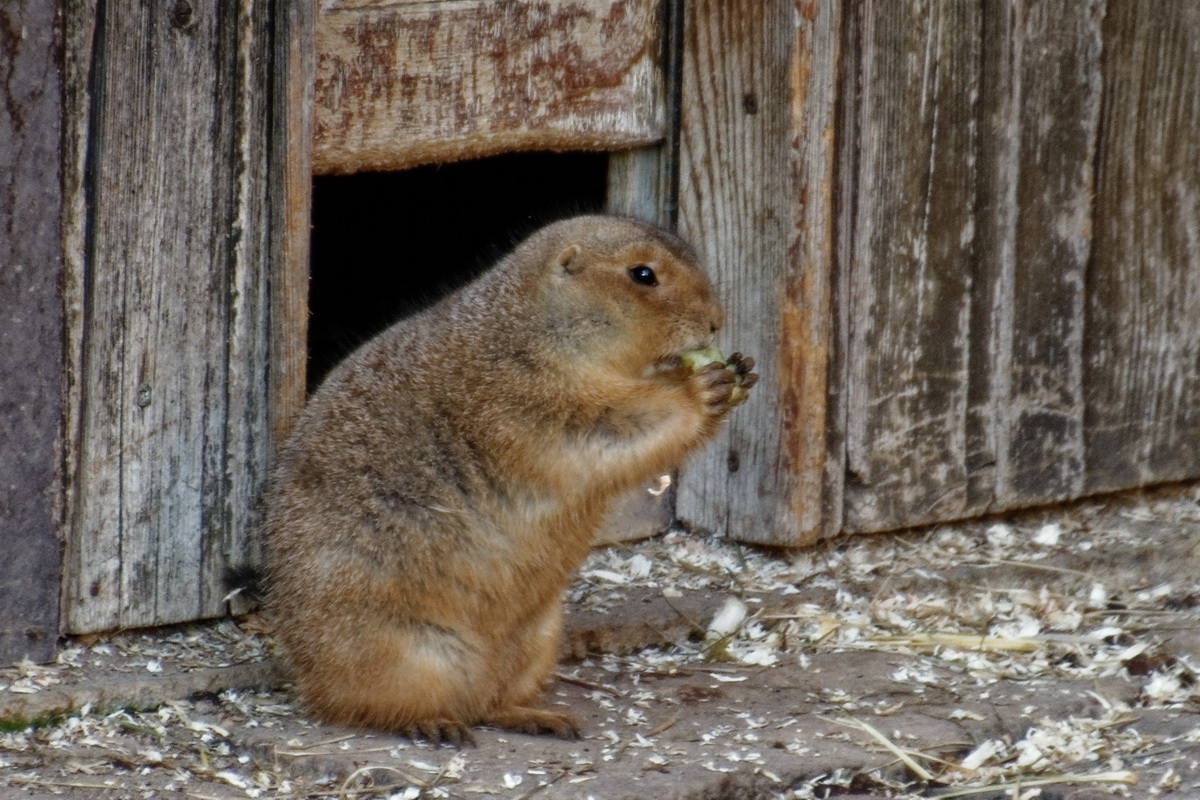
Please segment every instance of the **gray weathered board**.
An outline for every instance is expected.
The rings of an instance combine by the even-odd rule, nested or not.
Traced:
[[[724,345],[760,356],[763,382],[755,397],[733,417],[720,445],[687,467],[678,492],[681,517],[750,541],[796,545],[832,533],[893,529],[1200,475],[1200,136],[1200,5],[1189,3],[1081,2],[762,3],[699,1],[687,3],[679,225],[705,256],[731,306]]]
[[[1092,243],[1084,310],[1083,381],[1086,403],[1083,427],[1085,463],[1084,491],[1101,492],[1150,482],[1188,478],[1200,474],[1200,4],[1160,2],[1150,14],[1145,3],[1110,3],[1103,24],[1104,50],[1102,80],[1105,90],[1100,112]]]
[[[41,661],[51,656],[57,639],[61,543],[59,538],[62,510],[59,459],[64,385],[61,373],[64,340],[61,284],[63,280],[61,159],[58,147],[62,131],[61,77],[60,73],[61,27],[54,4],[33,0],[17,0],[0,5],[0,392],[0,569],[0,665],[26,657]]]
[[[316,26],[316,64],[314,168],[319,174],[398,169],[520,150],[615,150],[654,143],[663,137],[664,127],[658,31],[659,0],[520,0],[500,3],[469,0],[412,3],[387,0],[323,0]]]
[[[761,381],[746,404],[734,412],[716,444],[685,466],[678,491],[678,515],[686,521],[748,541],[788,545],[809,542],[823,530],[827,374],[833,230],[834,131],[841,12],[838,4],[765,2],[757,0],[698,0],[685,4],[680,146],[679,229],[700,251],[727,305],[728,319],[719,341],[725,352],[739,350],[758,358]]]
[[[72,4],[67,18],[69,54],[67,184],[73,188],[67,226],[72,399],[69,416],[69,527],[64,598],[65,630],[74,632],[167,623],[222,613],[224,572],[256,558],[248,523],[270,449],[272,427],[279,434],[303,397],[303,319],[309,182],[307,108],[311,7],[286,1],[231,4],[216,2],[150,3],[115,0],[96,6]]]
[[[838,223],[848,231],[837,265],[841,286],[838,328],[845,341],[845,445],[830,457],[845,464],[844,530],[889,529],[1077,497],[1089,493],[1200,475],[1200,160],[1200,79],[1200,5],[1156,2],[1153,14],[1133,0],[1044,3],[863,3],[849,25],[856,39],[847,58],[846,98],[856,105],[840,156],[849,179]]]

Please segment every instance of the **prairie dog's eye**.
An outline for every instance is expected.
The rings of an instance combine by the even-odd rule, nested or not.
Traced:
[[[632,280],[639,284],[647,286],[656,286],[658,282],[657,277],[653,269],[645,265],[637,265],[629,268],[628,272]]]

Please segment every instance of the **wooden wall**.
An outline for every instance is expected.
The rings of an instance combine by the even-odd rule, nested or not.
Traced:
[[[64,268],[61,229],[60,141],[62,136],[61,71],[62,30],[53,4],[34,0],[17,0],[0,5],[0,388],[0,554],[0,665],[26,657],[43,662],[52,656],[57,637],[62,514],[60,456],[64,384],[62,373],[64,329],[61,289]]]
[[[255,496],[265,471],[272,438],[302,403],[308,180],[307,75],[311,75],[311,7],[291,2],[181,2],[165,4],[117,0],[101,4],[72,3],[67,19],[72,77],[66,93],[71,128],[67,148],[70,370],[74,392],[68,413],[69,529],[64,596],[65,630],[75,632],[166,623],[222,614],[225,571],[257,557],[250,526]]]
[[[1195,443],[1200,437],[1200,252],[1197,248],[1200,146],[1194,132],[1200,107],[1200,6],[1161,2],[1152,14],[1131,0],[1068,2],[1044,3],[862,3],[852,21],[844,91],[854,98],[854,130],[840,152],[849,194],[839,219],[849,230],[837,267],[843,286],[837,324],[846,342],[844,529],[879,530],[1063,500],[1090,493],[1200,475]]]
[[[1069,499],[1091,493],[1200,476],[1200,212],[1200,5],[1113,0],[1006,2],[715,3],[688,3],[684,80],[681,228],[705,254],[731,304],[727,344],[764,357],[762,389],[733,419],[721,446],[687,469],[680,491],[680,516],[747,540],[793,545],[836,533],[892,529]]]
[[[709,452],[685,469],[677,506],[683,519],[757,543],[800,544],[837,533],[891,529],[1200,475],[1200,70],[1200,5],[1110,0],[1011,2],[707,0],[555,0],[561,14],[528,27],[526,56],[539,57],[534,28],[638,20],[613,47],[568,60],[575,77],[612,77],[578,87],[600,128],[551,113],[531,128],[510,117],[503,136],[468,124],[447,158],[516,146],[619,148],[664,143],[613,157],[614,205],[677,224],[704,256],[730,306],[721,346],[760,357],[762,383]],[[315,143],[328,157],[341,123],[365,142],[404,102],[346,110],[343,78],[378,45],[380,63],[397,64],[399,39],[360,37],[376,0],[337,0],[346,50],[316,66],[313,4],[276,0],[169,2],[64,0],[58,12],[21,0],[0,10],[0,269],[0,371],[10,409],[0,435],[13,458],[0,465],[0,526],[11,556],[0,566],[0,604],[15,610],[0,628],[0,655],[47,654],[56,624],[60,535],[64,538],[62,629],[76,632],[172,622],[222,613],[223,570],[257,558],[249,524],[270,451],[302,404],[314,77],[326,118]],[[482,53],[488,75],[511,72],[513,51]],[[425,41],[429,56],[455,56],[434,30]],[[431,4],[447,30],[473,25]],[[521,27],[516,3],[495,22]],[[555,124],[583,137],[554,139]],[[454,114],[490,112],[461,102]]]

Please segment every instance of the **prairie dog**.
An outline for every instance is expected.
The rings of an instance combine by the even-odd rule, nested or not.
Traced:
[[[551,224],[532,235],[481,277],[424,311],[397,323],[362,346],[335,369],[313,395],[272,471],[266,495],[267,601],[274,629],[302,698],[312,712],[328,721],[456,742],[470,740],[470,726],[483,724],[525,732],[577,736],[579,727],[569,716],[533,706],[559,655],[563,589],[586,553],[613,497],[673,468],[714,434],[730,406],[734,384],[753,385],[752,360],[739,357],[692,372],[680,367],[679,353],[708,345],[723,322],[723,309],[690,248],[678,238],[643,223],[608,216],[583,216]]]

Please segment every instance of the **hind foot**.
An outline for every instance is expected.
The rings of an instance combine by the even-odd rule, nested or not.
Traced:
[[[476,742],[473,734],[469,727],[461,723],[450,720],[433,720],[419,722],[406,725],[400,727],[399,731],[412,740],[417,741],[422,739],[434,744],[450,744],[456,747],[467,746],[474,746]]]
[[[492,713],[483,722],[489,726],[531,735],[551,734],[564,739],[579,739],[581,734],[578,724],[570,715],[519,706],[512,706]]]

